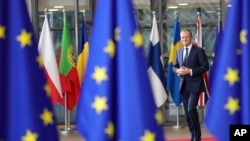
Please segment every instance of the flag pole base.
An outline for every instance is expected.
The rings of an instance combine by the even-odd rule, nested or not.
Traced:
[[[179,106],[177,107],[176,120],[176,125],[172,127],[176,129],[183,128],[185,126],[180,126],[179,121]]]
[[[173,129],[177,129],[184,128],[184,126],[176,125],[171,127],[175,128]]]
[[[60,130],[61,134],[72,134],[74,130],[74,129],[67,127],[69,128],[61,128]]]

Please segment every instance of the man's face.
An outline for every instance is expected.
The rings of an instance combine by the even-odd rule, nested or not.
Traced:
[[[192,38],[191,34],[187,31],[182,31],[181,34],[181,41],[184,46],[187,46],[191,44]]]

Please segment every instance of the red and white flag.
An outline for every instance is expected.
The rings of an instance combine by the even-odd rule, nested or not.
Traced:
[[[62,97],[62,92],[61,85],[59,77],[58,67],[56,61],[55,53],[52,40],[50,33],[49,25],[48,23],[47,16],[45,16],[45,17],[41,33],[38,46],[39,55],[40,55],[44,64],[44,68],[47,81],[47,85],[49,86],[49,90],[46,92],[49,93],[51,96],[51,100],[54,105],[57,101],[58,103]]]
[[[203,78],[205,86],[206,91],[201,93],[200,96],[198,104],[199,107],[204,107],[206,102],[206,98],[210,97],[209,96],[208,78],[206,71],[204,74],[203,72]],[[202,26],[200,18],[200,17],[199,15],[196,21],[196,29],[195,40],[194,44],[198,47],[203,47],[202,42]]]

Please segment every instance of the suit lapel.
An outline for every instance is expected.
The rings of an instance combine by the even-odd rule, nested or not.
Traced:
[[[183,64],[183,60],[184,56],[183,55],[184,47],[182,47],[180,51],[179,58],[181,58],[180,61],[181,66],[185,65]]]

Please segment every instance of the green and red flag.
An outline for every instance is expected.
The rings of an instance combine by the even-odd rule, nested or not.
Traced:
[[[76,61],[74,56],[74,52],[72,43],[71,38],[69,27],[66,15],[64,15],[64,24],[62,36],[61,45],[59,64],[59,69],[60,79],[62,87],[63,97],[64,97],[61,101],[62,104],[65,105],[68,110],[72,110],[77,102],[79,97],[80,86],[79,81],[78,75],[76,67]],[[65,96],[67,96],[67,104],[65,104]]]

